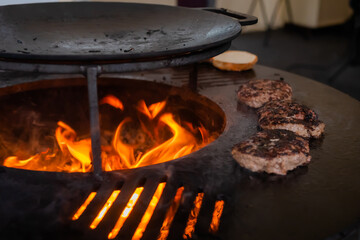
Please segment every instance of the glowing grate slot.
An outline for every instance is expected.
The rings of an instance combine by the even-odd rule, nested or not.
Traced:
[[[224,205],[224,201],[222,200],[218,200],[220,201],[216,201],[212,219],[209,230],[210,233],[215,234],[218,230],[220,222],[220,219],[223,211]]]
[[[80,207],[74,215],[73,214],[72,220],[76,220],[79,219],[79,218],[85,210],[90,203],[94,198],[96,194],[96,192],[91,192],[85,201]]]
[[[131,212],[137,201],[139,197],[143,190],[143,187],[138,187],[140,188],[136,188],[135,192],[134,192],[129,201],[127,204],[126,208],[124,209],[120,217],[116,223],[115,226],[109,234],[108,237],[109,239],[113,239],[116,237],[127,218]]]
[[[107,201],[104,206],[98,214],[97,216],[91,224],[90,227],[91,229],[95,229],[101,221],[109,209],[112,205],[113,203],[116,199],[120,192],[120,190],[114,190],[111,195]]]
[[[162,226],[160,230],[160,233],[157,239],[158,240],[166,240],[167,236],[168,236],[170,227],[174,217],[178,209],[184,188],[185,187],[182,187],[177,190],[177,191],[174,199],[171,205],[166,214],[165,219]]]
[[[148,222],[149,222],[158,203],[163,191],[166,184],[167,183],[160,183],[157,188],[147,209],[143,216],[139,225],[135,232],[133,237],[132,240],[140,240],[143,235],[143,233],[145,230],[147,226]]]
[[[198,193],[198,194],[194,202],[194,206],[190,213],[186,228],[185,229],[183,236],[184,239],[191,239],[192,237],[193,232],[195,231],[195,227],[197,220],[198,215],[201,207],[204,194],[205,193]]]

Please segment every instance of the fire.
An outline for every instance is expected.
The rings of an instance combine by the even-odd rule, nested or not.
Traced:
[[[220,201],[216,201],[214,210],[212,219],[209,230],[210,233],[214,234],[218,231],[220,223],[220,219],[223,211],[224,205],[224,201],[222,200],[218,200]]]
[[[144,214],[139,225],[134,234],[132,238],[132,240],[140,240],[142,237],[145,230],[147,226],[159,201],[163,191],[166,183],[160,183],[157,188],[149,204],[147,209]]]
[[[90,227],[91,229],[95,229],[101,221],[107,212],[111,207],[114,202],[120,193],[120,190],[116,190],[112,192],[112,193],[103,207],[94,220],[91,224]]]
[[[174,199],[171,205],[166,214],[165,219],[160,230],[160,233],[157,239],[158,240],[166,240],[169,233],[170,228],[171,224],[180,205],[180,203],[183,191],[184,191],[184,187],[182,187],[177,190],[177,191]]]
[[[199,215],[202,202],[204,195],[204,193],[198,193],[198,194],[194,202],[194,206],[192,210],[191,211],[183,236],[184,239],[190,239],[192,238],[192,234],[194,233],[198,215]]]
[[[91,192],[88,197],[85,201],[80,207],[74,215],[73,214],[72,220],[75,220],[79,219],[79,218],[86,209],[91,202],[93,200],[97,193],[95,192]]]
[[[127,110],[128,116],[122,116],[110,142],[103,141],[101,148],[102,166],[103,170],[108,171],[140,167],[164,162],[181,157],[197,150],[215,139],[202,125],[196,126],[189,122],[181,121],[180,117],[166,110],[167,101],[163,101],[147,105],[144,100],[140,100],[131,115]],[[91,141],[90,137],[79,137],[74,129],[66,123],[59,121],[55,130],[55,136],[56,142],[53,147],[24,159],[16,155],[7,157],[3,163],[4,166],[30,170],[67,172],[92,172],[92,164]],[[115,110],[123,112],[126,107],[119,99],[112,95],[107,95],[98,103],[113,106]]]
[[[143,190],[143,187],[138,187],[133,194],[128,202],[126,207],[123,211],[115,225],[115,226],[109,234],[108,237],[108,239],[114,239],[117,235],[128,217],[133,209],[135,205]]]
[[[123,104],[119,99],[112,95],[108,95],[106,96],[101,100],[99,104],[108,104],[112,106],[121,110],[124,110],[124,108]]]

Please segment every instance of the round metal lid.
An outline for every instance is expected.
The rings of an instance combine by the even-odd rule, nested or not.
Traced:
[[[196,9],[147,4],[125,3],[85,2],[64,2],[62,3],[52,3],[13,5],[0,7],[0,58],[20,61],[24,60],[71,61],[113,61],[132,62],[152,58],[168,58],[206,49],[220,45],[230,41],[241,33],[241,27],[238,21],[226,16]]]

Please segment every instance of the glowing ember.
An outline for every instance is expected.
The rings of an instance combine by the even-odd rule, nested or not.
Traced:
[[[77,211],[72,218],[72,220],[76,220],[79,219],[79,218],[86,209],[87,207],[94,198],[96,196],[96,192],[91,192],[87,199],[85,201],[80,207]]]
[[[216,136],[210,136],[209,132],[201,125],[195,127],[192,123],[179,120],[180,118],[172,113],[165,111],[166,101],[158,102],[148,106],[144,100],[140,100],[135,108],[135,113],[130,116],[124,116],[113,135],[112,140],[107,143],[103,140],[101,157],[103,170],[108,171],[140,167],[164,162],[181,157],[199,149],[214,140]],[[91,142],[90,138],[82,138],[78,137],[76,131],[64,122],[58,121],[58,126],[55,131],[56,143],[54,148],[45,151],[26,158],[15,156],[10,156],[5,159],[3,164],[4,166],[31,170],[67,172],[88,172],[92,171],[91,146]],[[118,111],[123,111],[125,108],[123,104],[119,99],[112,95],[108,95],[101,100],[99,104],[106,104],[113,107]],[[138,118],[134,118],[135,114]]]
[[[197,220],[198,215],[201,207],[204,194],[205,193],[198,193],[198,194],[194,202],[194,206],[192,210],[191,211],[183,236],[184,239],[191,239],[192,237],[193,232],[195,231],[195,227]]]
[[[91,224],[90,227],[91,229],[95,229],[101,221],[118,196],[120,192],[120,190],[114,190],[111,195],[101,210],[98,214],[97,216]]]
[[[162,194],[163,190],[165,186],[165,183],[160,183],[157,188],[147,209],[141,220],[141,221],[132,238],[132,240],[140,240],[143,235],[143,233],[145,230],[147,226],[148,222],[149,222],[156,207],[159,201]]]
[[[184,188],[185,187],[182,187],[177,190],[177,191],[174,199],[171,205],[166,214],[165,219],[160,230],[160,233],[157,239],[158,240],[166,240],[169,233],[169,230],[172,222],[179,207],[180,203],[180,202]]]
[[[125,222],[127,218],[133,209],[139,197],[143,190],[143,187],[138,187],[133,194],[128,202],[126,207],[123,211],[115,225],[115,226],[109,234],[108,237],[110,239],[114,239],[117,235]]]
[[[224,201],[222,200],[218,200],[220,201],[216,201],[211,224],[210,225],[209,232],[213,234],[215,234],[218,230],[220,222],[220,219],[223,211],[224,205]]]

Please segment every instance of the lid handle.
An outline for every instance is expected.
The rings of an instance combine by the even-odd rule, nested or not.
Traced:
[[[225,15],[233,18],[237,19],[242,26],[251,25],[255,24],[258,22],[258,18],[254,16],[242,13],[237,12],[223,8],[201,8],[201,10],[209,11],[212,12]]]

